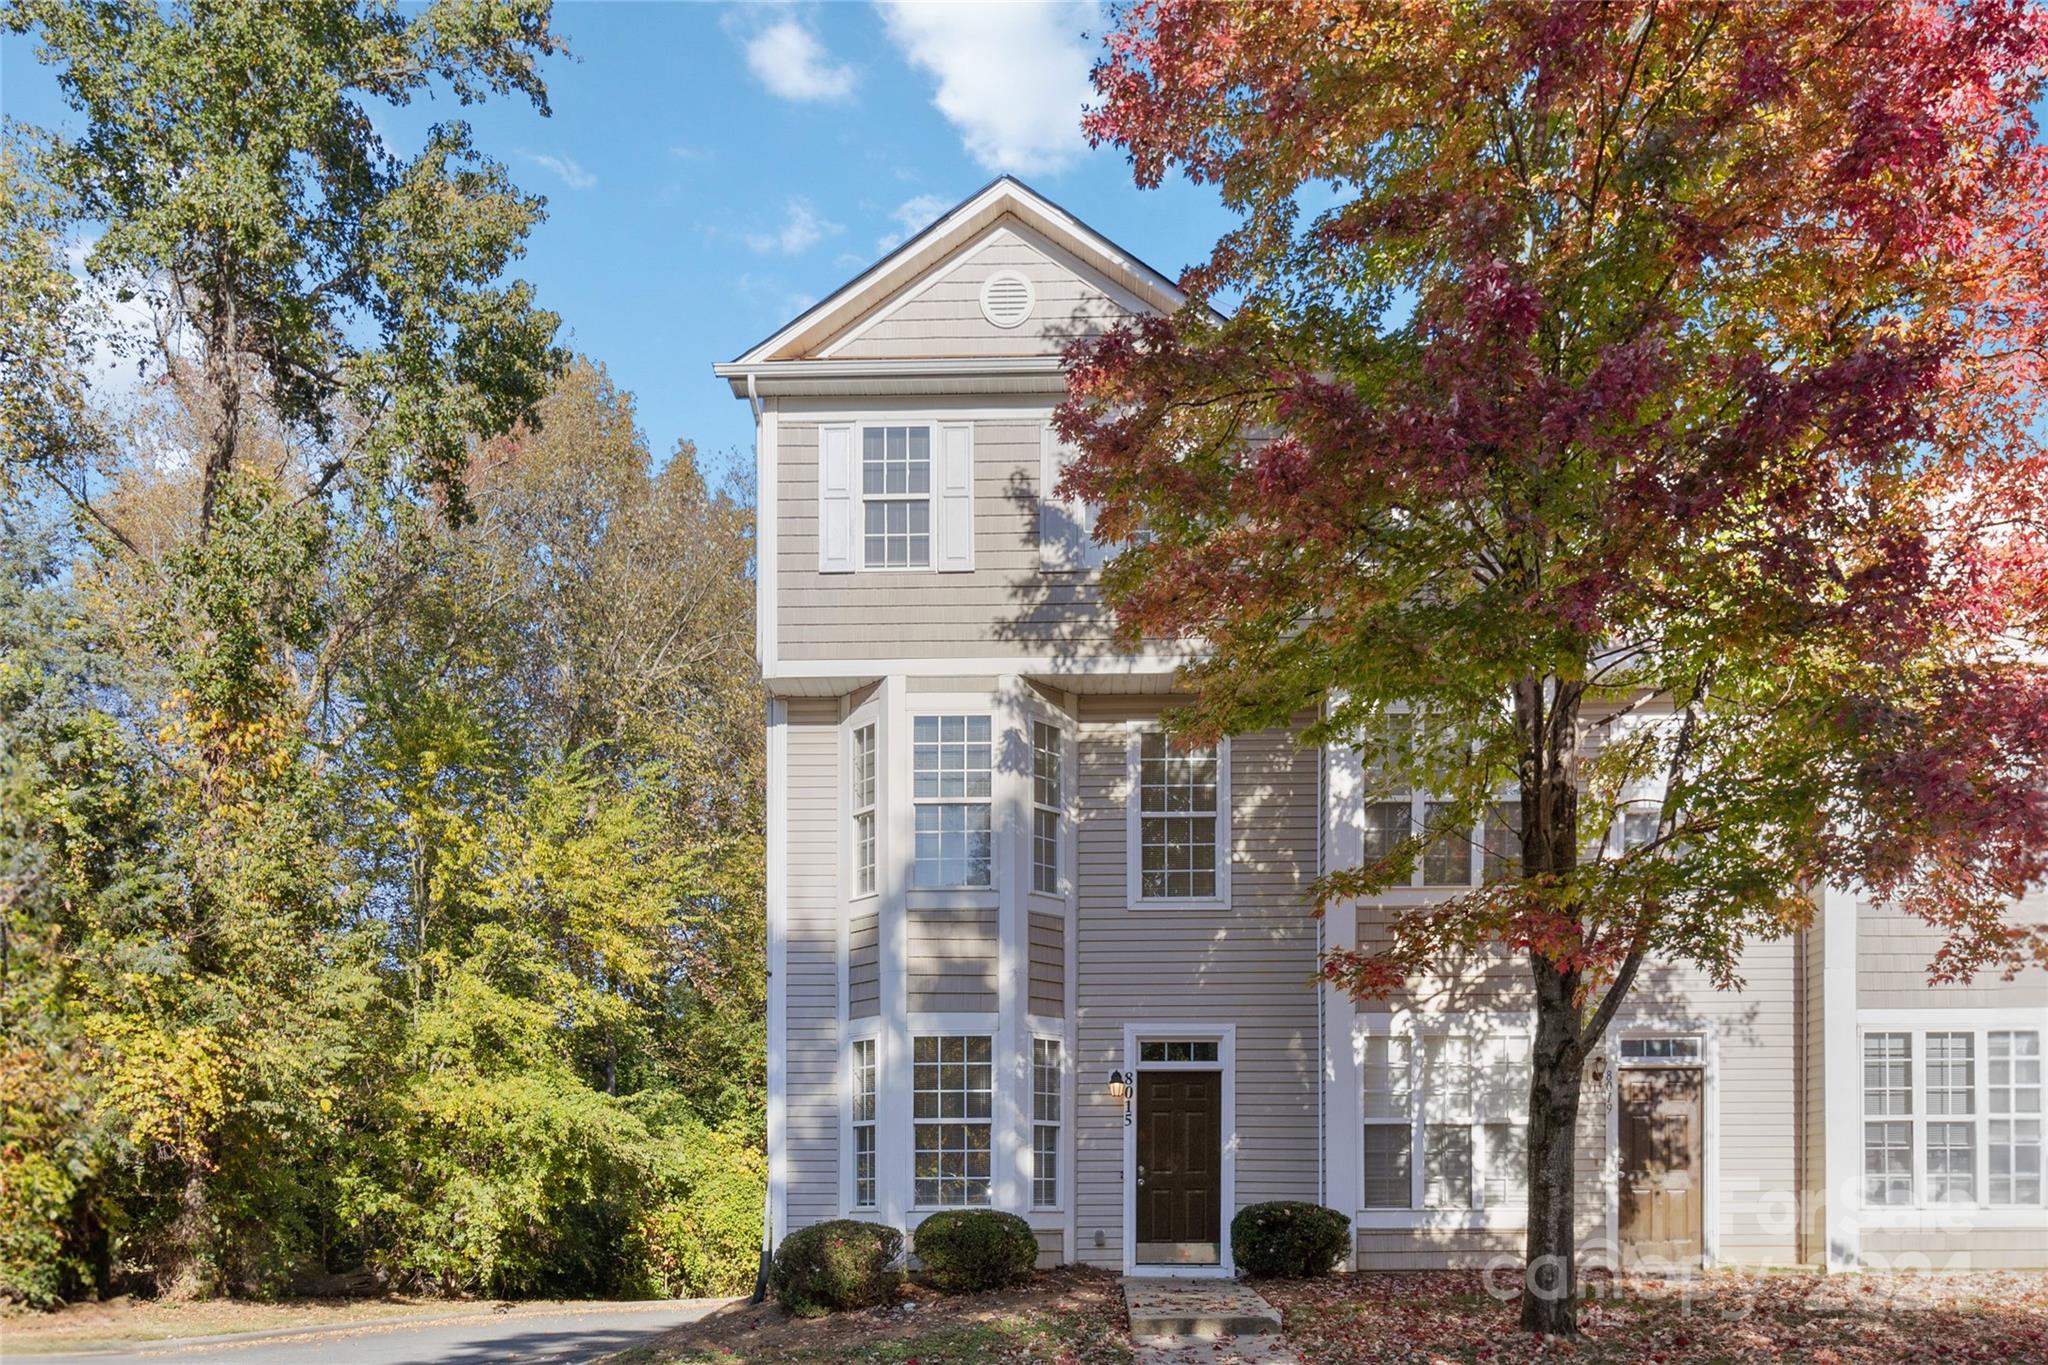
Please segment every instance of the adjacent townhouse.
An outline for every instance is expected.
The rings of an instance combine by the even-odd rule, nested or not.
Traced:
[[[1118,647],[1098,598],[1089,509],[1053,497],[1063,454],[1048,419],[1063,395],[1062,351],[1120,318],[1180,307],[1174,282],[1014,179],[991,183],[763,342],[715,370],[756,416],[760,508],[758,652],[768,694],[769,1122],[771,1237],[835,1216],[913,1227],[935,1209],[991,1206],[1028,1219],[1046,1262],[1195,1276],[1233,1273],[1231,1214],[1263,1199],[1317,1200],[1353,1217],[1356,1268],[1479,1266],[1521,1250],[1528,1013],[1526,967],[1506,958],[1453,965],[1394,1004],[1359,1003],[1314,981],[1322,949],[1371,941],[1391,908],[1485,878],[1505,835],[1485,828],[1431,850],[1410,887],[1317,920],[1305,903],[1313,879],[1426,818],[1426,794],[1369,800],[1356,754],[1304,747],[1287,731],[1241,735],[1192,753],[1167,747],[1156,722],[1174,694],[1174,654]],[[1832,888],[1804,934],[1749,948],[1740,993],[1719,993],[1685,967],[1653,966],[1588,1070],[1579,1173],[1581,1243],[1589,1257],[1679,1265],[2048,1267],[2043,1165],[2044,976],[1930,989],[1931,930]]]

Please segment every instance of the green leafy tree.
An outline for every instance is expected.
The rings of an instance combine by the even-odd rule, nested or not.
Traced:
[[[1534,1003],[1525,1329],[1574,1331],[1574,1143],[1584,1069],[1649,958],[1689,962],[1723,988],[1739,984],[1744,946],[1804,924],[1815,884],[1855,885],[1943,930],[1937,979],[2048,960],[2048,937],[2006,912],[2048,869],[2048,501],[2041,425],[2048,332],[2048,159],[2033,115],[2048,78],[2048,15],[2025,3],[1246,6],[1151,0],[1127,8],[1098,72],[1091,134],[1127,148],[1145,185],[1175,166],[1214,184],[1242,220],[1186,278],[1194,305],[1077,348],[1061,428],[1083,448],[1068,485],[1101,505],[1101,533],[1135,542],[1104,575],[1126,633],[1204,641],[1187,729],[1236,732],[1324,707],[1312,737],[1367,749],[1378,796],[1429,793],[1427,827],[1401,828],[1322,884],[1325,905],[1402,885],[1431,848],[1500,864],[1489,886],[1384,913],[1384,937],[1324,964],[1341,989],[1383,997],[1478,950],[1521,957]],[[1227,320],[1203,305],[1236,294]]]

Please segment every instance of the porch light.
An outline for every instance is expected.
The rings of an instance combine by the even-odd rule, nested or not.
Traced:
[[[1108,1080],[1108,1093],[1113,1100],[1121,1102],[1127,1099],[1129,1092],[1129,1082],[1125,1075],[1119,1070],[1113,1070],[1110,1074]]]

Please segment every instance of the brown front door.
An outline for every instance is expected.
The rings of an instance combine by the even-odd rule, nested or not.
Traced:
[[[1696,1068],[1624,1069],[1619,1072],[1620,1111],[1619,1116],[1621,1203],[1619,1228],[1625,1264],[1637,1258],[1679,1266],[1698,1265],[1702,1256],[1703,1169],[1703,1072]]]
[[[1139,1071],[1137,1092],[1135,1198],[1136,1220],[1135,1260],[1141,1264],[1214,1264],[1220,1260],[1221,1194],[1221,1073],[1217,1071]]]

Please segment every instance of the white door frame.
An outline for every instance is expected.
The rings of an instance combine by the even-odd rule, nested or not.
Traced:
[[[1607,1081],[1604,1087],[1607,1106],[1605,1176],[1607,1241],[1615,1269],[1620,1272],[1622,1251],[1619,1235],[1620,1183],[1619,1087],[1622,1070],[1699,1069],[1702,1073],[1700,1156],[1702,1187],[1701,1269],[1715,1268],[1719,1262],[1721,1189],[1719,1176],[1720,1038],[1717,1020],[1638,1018],[1610,1028],[1606,1042]],[[1621,1039],[1696,1038],[1701,1042],[1700,1057],[1679,1059],[1622,1059]]]
[[[1123,1145],[1123,1273],[1182,1278],[1234,1278],[1236,1273],[1231,1242],[1231,1221],[1236,1209],[1236,1166],[1238,1143],[1235,1097],[1235,1024],[1208,1022],[1149,1022],[1124,1024],[1123,1069],[1128,1080],[1129,1094]],[[1219,1120],[1221,1161],[1218,1264],[1212,1265],[1141,1265],[1136,1261],[1135,1194],[1135,1135],[1139,1069],[1150,1070],[1221,1071],[1222,1097]],[[1217,1041],[1219,1054],[1216,1063],[1140,1063],[1140,1042],[1166,1040]]]

